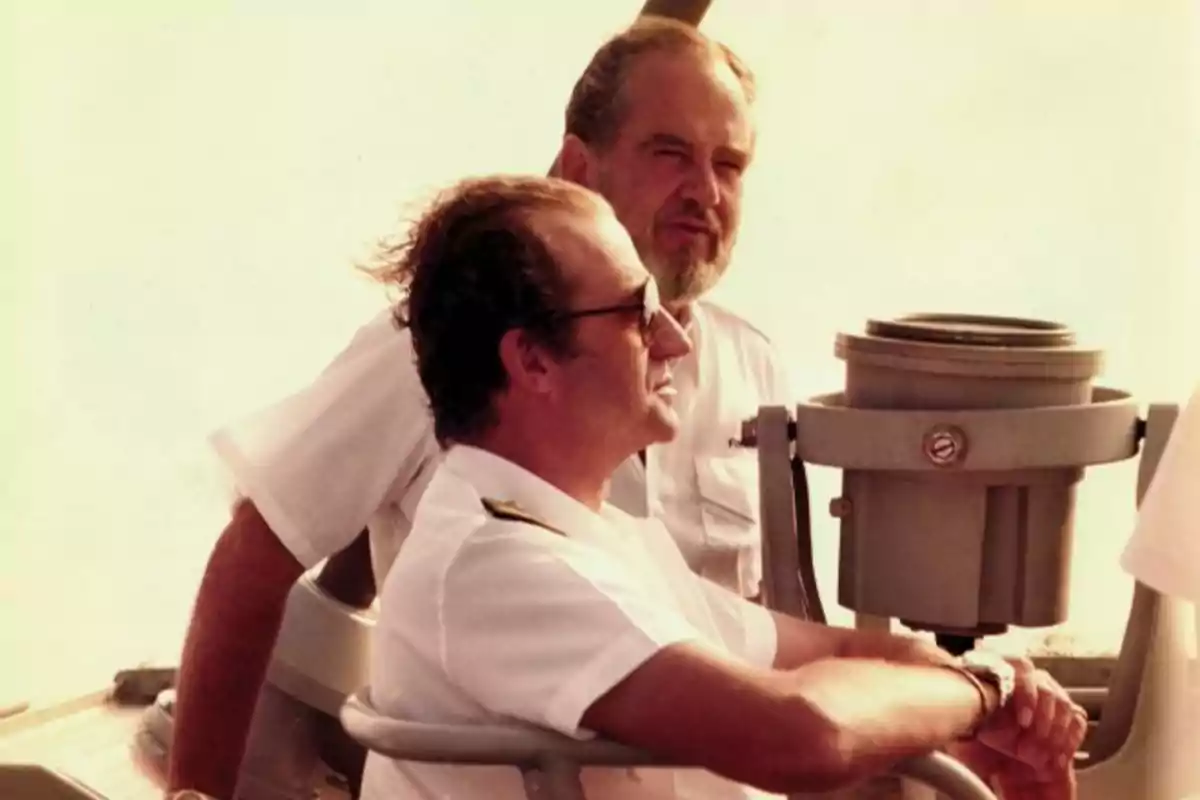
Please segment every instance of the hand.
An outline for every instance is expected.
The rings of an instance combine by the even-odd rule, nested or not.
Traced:
[[[1076,775],[1073,762],[1061,769],[1039,770],[974,740],[956,743],[949,748],[949,753],[961,761],[987,782],[1003,800],[1076,800],[1077,792]]]
[[[981,743],[1023,762],[1036,769],[1051,768],[1064,769],[1072,760],[1087,732],[1087,716],[1084,710],[1071,701],[1066,691],[1046,671],[1036,669],[1027,658],[1009,659],[1017,674],[1012,701],[986,724],[977,737]]]
[[[1074,757],[1087,731],[1087,714],[1072,702],[1064,689],[1045,671],[1035,669],[1029,659],[1009,659],[1016,672],[1016,683],[1011,701],[982,728],[974,741],[958,744],[953,753],[987,780],[993,781],[1006,797],[1058,799],[1075,797]]]

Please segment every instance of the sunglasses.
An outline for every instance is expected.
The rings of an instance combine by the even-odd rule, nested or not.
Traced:
[[[644,340],[649,343],[655,321],[662,309],[656,282],[651,278],[639,287],[637,299],[626,303],[587,309],[569,311],[556,315],[559,319],[571,319],[620,313],[640,312],[639,330]]]

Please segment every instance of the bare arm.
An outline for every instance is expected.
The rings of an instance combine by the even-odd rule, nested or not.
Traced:
[[[290,589],[303,571],[301,565],[283,545],[251,502],[243,499],[236,507],[231,521],[218,539],[202,580],[184,647],[176,696],[175,725],[170,758],[169,786],[172,790],[194,789],[218,798],[232,797],[255,705],[263,683]]]
[[[344,550],[329,558],[316,579],[316,584],[334,599],[355,609],[364,609],[369,608],[377,593],[372,567],[369,534],[365,528],[355,540]]]
[[[792,671],[758,670],[722,659],[690,645],[677,645],[661,650],[595,703],[584,713],[583,724],[612,738],[668,758],[702,766],[729,778],[775,792],[829,791],[884,772],[901,759],[936,749],[973,729],[984,710],[979,691],[971,681],[947,668],[889,663],[871,659],[818,659]]]
[[[823,658],[865,658],[905,664],[950,665],[955,661],[952,656],[928,641],[911,636],[833,627],[772,612],[777,634],[777,650],[774,667],[783,670],[793,670]]]
[[[349,547],[329,558],[316,579],[316,584],[334,599],[356,609],[366,609],[371,605],[377,593],[372,565],[369,533],[365,528]],[[353,796],[357,797],[361,791],[362,774],[365,763],[365,753],[346,737],[339,721],[326,715],[317,715],[314,720],[320,758],[329,766],[347,779]]]
[[[304,569],[273,532],[251,501],[241,500],[215,547],[200,587],[184,648],[177,691],[169,783],[172,789],[194,788],[219,798],[233,795],[252,718],[281,625],[289,592]],[[366,530],[347,548],[329,559],[317,578],[317,584],[334,598],[355,608],[367,608],[376,596]]]

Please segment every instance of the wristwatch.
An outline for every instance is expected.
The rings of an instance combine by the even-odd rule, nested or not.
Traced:
[[[972,681],[979,691],[983,705],[984,712],[979,721],[967,738],[971,737],[995,712],[1005,707],[1012,697],[1015,688],[1016,674],[1012,665],[994,653],[972,650],[960,656],[957,662],[957,669]],[[990,687],[995,691],[995,697],[985,690],[985,686]]]

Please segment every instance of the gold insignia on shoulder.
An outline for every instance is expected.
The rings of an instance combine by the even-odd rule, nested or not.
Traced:
[[[540,527],[565,536],[565,532],[537,518],[514,503],[486,497],[482,499],[482,504],[485,509],[492,517],[504,520],[522,522]]]

